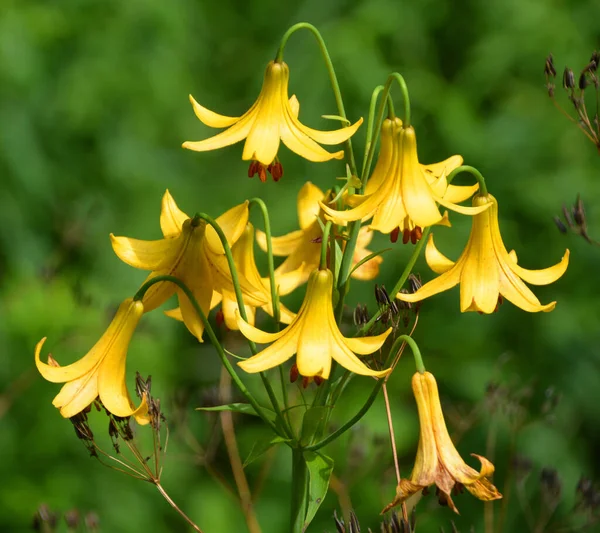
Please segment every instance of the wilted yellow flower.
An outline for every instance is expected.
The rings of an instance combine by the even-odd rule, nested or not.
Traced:
[[[266,333],[248,324],[238,316],[238,327],[245,337],[257,343],[274,343],[247,360],[238,363],[243,370],[250,373],[260,372],[282,364],[295,354],[298,371],[302,375],[308,377],[318,376],[325,379],[329,377],[332,359],[345,368],[357,374],[380,377],[388,373],[390,369],[379,371],[368,368],[355,354],[370,354],[381,348],[392,328],[377,336],[357,338],[347,338],[342,335],[335,321],[332,302],[333,274],[328,270],[315,270],[310,276],[304,301],[297,315],[288,327],[277,333]]]
[[[504,245],[499,230],[497,200],[489,193],[487,196],[476,196],[473,200],[473,206],[481,206],[490,205],[488,209],[474,216],[470,238],[460,258],[454,263],[438,251],[431,235],[426,248],[426,260],[431,269],[441,275],[423,286],[413,294],[399,293],[396,297],[404,301],[415,302],[451,288],[460,282],[460,303],[461,311],[476,311],[484,313],[492,313],[497,307],[500,295],[519,307],[529,312],[550,311],[555,307],[556,301],[543,306],[523,281],[536,285],[544,285],[552,283],[562,276],[567,269],[569,258],[569,250],[567,249],[560,263],[542,270],[527,270],[517,265],[517,257],[513,250],[509,255]]]
[[[49,355],[47,364],[40,361],[40,353],[46,338],[42,339],[37,345],[35,351],[35,360],[38,370],[45,379],[54,383],[66,383],[53,401],[53,405],[59,409],[62,417],[71,418],[82,411],[98,398],[109,412],[120,417],[134,416],[139,424],[149,423],[147,402],[145,395],[139,407],[134,406],[128,392],[125,380],[126,370],[126,358],[129,344],[135,329],[144,311],[142,302],[128,298],[120,306],[114,318],[101,338],[84,357],[72,364],[62,367]]]
[[[477,208],[460,206],[456,204],[470,197],[478,189],[478,184],[471,186],[458,186],[448,185],[446,175],[462,164],[462,157],[454,156],[442,162],[430,165],[423,165],[418,162],[416,136],[413,127],[403,127],[400,119],[385,119],[381,132],[381,149],[375,168],[366,186],[364,195],[351,195],[346,198],[346,203],[354,208],[344,211],[337,211],[321,202],[321,206],[327,215],[336,223],[345,223],[357,220],[371,220],[370,229],[386,234],[391,233],[395,241],[399,232],[410,235],[414,243],[420,236],[423,228],[437,224],[449,225],[446,215],[442,215],[437,204],[461,213],[471,215],[479,212],[487,207]]]
[[[167,190],[163,197],[160,222],[164,238],[156,241],[146,241],[111,235],[113,249],[120,259],[133,267],[152,271],[146,281],[160,275],[171,275],[183,281],[194,295],[200,307],[205,314],[209,312],[213,292],[233,291],[233,286],[223,247],[215,230],[201,219],[191,219],[179,208]],[[189,300],[178,286],[170,282],[158,282],[150,287],[143,297],[145,311],[151,311],[162,304],[176,292],[178,296],[181,316],[188,329],[201,343],[204,326]],[[248,220],[248,201],[227,211],[216,219],[231,246],[241,237]],[[254,306],[262,306],[268,303],[263,286],[254,287],[244,277],[240,276],[240,283],[245,303]]]
[[[287,257],[275,271],[276,280],[279,286],[281,295],[286,295],[307,281],[310,274],[319,266],[322,234],[322,228],[318,220],[324,218],[319,202],[329,197],[329,190],[325,193],[311,182],[306,182],[299,192],[297,199],[297,211],[300,229],[279,237],[272,237],[273,255]],[[352,273],[352,277],[363,280],[372,280],[379,274],[379,266],[383,260],[379,255],[362,265]],[[365,226],[360,231],[353,259],[354,265],[372,252],[366,248],[371,241],[373,233]],[[266,235],[261,231],[256,231],[256,239],[260,247],[266,252],[267,246]]]
[[[362,122],[362,118],[353,125],[332,131],[319,131],[303,125],[298,119],[299,105],[295,95],[288,99],[289,68],[286,63],[271,61],[266,68],[262,89],[256,101],[250,109],[241,117],[230,117],[217,114],[203,107],[190,97],[196,116],[205,124],[211,127],[228,129],[207,140],[183,143],[183,147],[197,151],[208,151],[231,145],[246,138],[242,160],[255,160],[266,166],[272,164],[276,157],[281,140],[292,151],[309,160],[319,162],[343,158],[343,150],[333,153],[327,152],[318,143],[329,145],[341,144],[354,134]]]
[[[484,457],[473,454],[481,463],[481,471],[478,472],[463,461],[451,440],[444,420],[436,380],[430,372],[416,373],[412,377],[412,386],[417,405],[420,425],[420,436],[415,464],[410,479],[402,479],[396,490],[396,496],[392,502],[384,508],[383,512],[403,502],[412,495],[428,486],[435,484],[439,491],[440,495],[454,512],[459,513],[451,497],[452,488],[457,484],[464,486],[468,491],[480,500],[489,501],[503,498],[497,489],[488,479],[494,472],[494,465]]]

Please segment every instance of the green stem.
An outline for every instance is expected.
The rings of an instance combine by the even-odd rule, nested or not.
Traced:
[[[323,270],[328,268],[327,261],[327,254],[329,243],[329,237],[332,224],[332,221],[327,221],[324,227],[322,237],[320,259],[320,269]]]
[[[238,276],[237,270],[231,250],[226,237],[218,223],[212,217],[203,213],[199,213],[195,218],[203,219],[214,228],[219,238],[224,249],[233,284],[240,315],[246,322],[248,321]],[[275,412],[278,418],[282,423],[285,431],[288,437],[292,437],[292,432],[285,417],[283,417],[280,406],[275,393],[271,384],[264,372],[260,372],[260,377]],[[248,342],[252,355],[258,353],[255,343],[249,340]]]
[[[344,433],[358,422],[368,411],[374,402],[383,385],[387,381],[389,374],[388,376],[378,379],[373,389],[366,402],[356,414],[342,426],[321,441],[305,448],[308,451],[315,451],[321,448],[340,437]],[[386,366],[390,364],[394,359],[397,352],[401,349],[401,345],[405,343],[409,345],[413,354],[417,370],[421,373],[425,372],[425,369],[420,351],[415,341],[409,335],[400,335],[394,342],[388,354],[386,362]]]
[[[283,61],[283,52],[288,40],[292,34],[301,29],[306,29],[310,31],[316,39],[318,44],[327,68],[339,115],[343,118],[347,120],[345,109],[336,74],[327,48],[323,38],[318,30],[314,25],[305,22],[301,22],[290,27],[283,36],[275,60],[277,62]],[[349,138],[345,143],[346,158],[353,175],[358,175],[355,162],[351,138]]]
[[[292,482],[291,505],[291,529],[291,533],[303,533],[304,529],[304,523],[306,515],[308,488],[308,471],[303,453],[303,449],[299,448],[292,448]]]
[[[450,184],[456,175],[462,172],[467,172],[475,177],[479,184],[479,195],[483,196],[487,196],[488,192],[485,180],[481,173],[474,167],[466,165],[458,167],[451,172],[447,177],[447,183]]]
[[[389,292],[391,298],[395,298],[398,293],[408,278],[415,264],[431,230],[431,226],[424,229],[421,239],[415,247],[411,256],[400,278],[390,293]],[[388,304],[381,306],[371,319],[358,331],[356,336],[360,336],[363,335],[370,330],[380,316],[388,310]]]
[[[377,101],[380,93],[383,91],[384,87],[383,85],[379,85],[373,90],[370,102],[368,119],[367,124],[366,141],[362,167],[361,176],[364,175],[367,160],[367,156],[369,152],[370,148],[373,143],[373,135],[375,112]],[[391,103],[391,98],[389,100]]]
[[[249,201],[250,205],[255,205],[260,209],[263,219],[264,229],[267,245],[267,257],[273,312],[273,317],[277,328],[279,328],[280,318],[279,297],[274,270],[274,261],[272,245],[272,237],[268,210],[263,200],[259,198],[254,198]]]
[[[165,275],[155,277],[144,283],[134,296],[133,300],[142,300],[147,290],[156,283],[163,282],[170,282],[176,284],[188,298],[202,322],[209,338],[216,350],[223,364],[230,375],[233,381],[240,391],[246,398],[258,414],[263,420],[276,434],[280,434],[274,423],[266,416],[262,408],[241,380],[230,363],[226,354],[223,348],[219,342],[214,331],[192,292],[182,281],[173,276]]]

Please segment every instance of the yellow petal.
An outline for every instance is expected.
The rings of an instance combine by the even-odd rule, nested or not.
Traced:
[[[383,333],[379,335],[373,336],[349,338],[344,337],[344,342],[349,349],[356,354],[365,355],[373,353],[380,349],[393,329],[391,327]]]
[[[40,354],[43,346],[46,340],[46,336],[37,343],[35,350],[35,360],[36,366],[41,375],[48,381],[55,383],[62,383],[76,379],[91,371],[100,361],[103,355],[102,350],[92,348],[88,354],[81,359],[72,364],[65,366],[56,366],[43,363],[40,358]]]
[[[273,254],[276,256],[290,256],[302,242],[304,235],[303,230],[298,230],[279,237],[272,237],[271,242],[272,242]],[[267,250],[267,242],[265,233],[257,229],[255,233],[257,243],[262,250],[266,252]]]
[[[462,186],[448,185],[443,197],[444,200],[451,203],[458,203],[463,201],[471,197],[479,188],[479,184],[478,183],[468,186]]]
[[[364,191],[364,195],[368,195],[373,194],[386,180],[394,178],[390,174],[393,172],[395,159],[397,155],[395,151],[397,144],[395,137],[397,133],[398,128],[394,122],[388,118],[383,121],[380,137],[380,150],[375,167],[371,175],[368,180]],[[352,205],[351,200],[347,204]]]
[[[114,236],[111,232],[110,236],[113,249],[117,256],[123,261],[129,265],[141,269],[155,271],[165,269],[174,262],[179,253],[182,242],[182,236],[172,239],[164,239],[152,241],[141,240],[118,236]]]
[[[428,265],[435,273],[440,274],[444,273],[454,266],[455,263],[442,254],[435,246],[433,234],[430,234],[429,236],[425,254],[426,261]]]
[[[296,124],[295,125],[305,134],[320,144],[331,145],[335,145],[344,142],[354,135],[362,123],[364,118],[360,118],[357,122],[352,125],[337,130],[329,131],[325,131],[313,129],[306,126],[295,120]]]
[[[533,293],[507,265],[501,270],[500,287],[500,293],[508,300],[515,305],[528,312],[538,312],[542,311],[547,312],[551,311],[556,307],[556,302],[551,302],[545,305],[541,304],[537,298]]]
[[[515,259],[514,264],[510,264],[510,268],[521,278],[528,283],[535,285],[546,285],[552,283],[561,277],[565,272],[568,266],[570,251],[567,249],[561,261],[554,266],[539,270],[531,270],[525,269],[517,265]]]
[[[443,198],[436,197],[435,200],[441,205],[456,212],[466,215],[476,215],[481,213],[485,211],[489,208],[489,204],[480,205],[471,207],[458,205],[447,201]]]
[[[485,313],[493,313],[498,303],[499,290],[499,265],[488,228],[481,225],[479,216],[473,223],[472,232],[467,251],[463,252],[465,259],[461,263],[463,268],[461,276],[460,299],[461,311],[479,311]]]
[[[189,99],[193,107],[194,112],[198,119],[206,125],[215,128],[225,128],[230,126],[239,120],[239,117],[230,117],[218,114],[202,106],[195,100],[190,93]]]
[[[181,233],[184,222],[191,217],[179,209],[175,201],[169,191],[167,190],[164,195],[162,200],[160,222],[161,229],[165,238],[172,238],[176,237]]]
[[[455,267],[445,272],[424,285],[417,291],[411,294],[406,294],[399,292],[396,296],[399,300],[410,302],[416,302],[452,288],[460,282],[460,270],[455,266]]]
[[[246,137],[250,131],[256,117],[255,108],[253,108],[242,116],[239,120],[226,130],[212,137],[201,141],[187,141],[182,144],[183,148],[201,152],[213,150],[232,145],[240,141]]]
[[[247,360],[237,363],[243,370],[249,373],[254,373],[264,371],[279,365],[286,361],[293,356],[296,351],[297,345],[297,336],[290,329],[292,325],[282,331],[290,330],[286,336],[282,334],[279,339],[270,346]],[[238,325],[244,336],[247,336],[242,328],[243,326],[248,332],[248,328],[256,329],[242,321],[238,317]],[[256,338],[265,338],[258,335],[252,334]],[[269,335],[261,332],[264,335]]]
[[[261,100],[261,103],[256,112],[256,118],[247,136],[242,155],[242,160],[256,160],[265,165],[271,164],[277,154],[280,142],[280,126],[284,121],[284,116],[283,105],[280,100],[281,96],[278,90],[275,94],[264,94]]]
[[[274,342],[283,336],[289,328],[285,328],[281,331],[276,333],[267,333],[249,324],[241,318],[238,310],[235,313],[237,327],[245,338],[260,344],[266,344]]]
[[[303,230],[312,225],[318,217],[320,213],[320,208],[319,203],[324,197],[323,191],[310,182],[306,182],[298,193],[297,204],[297,210],[300,227]]]
[[[224,292],[221,309],[222,309],[226,327],[231,330],[238,330],[237,321],[237,314],[240,313],[235,294],[227,292]],[[255,314],[256,316],[255,308],[247,305],[244,306],[248,324],[253,326],[255,322]]]
[[[310,272],[314,269],[314,265],[307,265],[303,262],[298,269],[287,272],[281,273],[276,272],[276,282],[278,289],[279,296],[284,296],[294,291],[298,287],[307,282]]]
[[[61,414],[65,418],[71,418],[85,409],[98,397],[98,383],[97,372],[91,372],[65,384],[57,396],[53,400],[53,405],[59,409]]]
[[[294,122],[297,122],[290,110],[286,114],[286,119],[280,126],[280,133],[282,142],[292,151],[312,162],[321,162],[328,161],[332,159],[341,159],[345,156],[343,150],[333,153],[328,152],[317,143],[300,130]]]
[[[298,100],[296,96],[292,95],[289,99],[289,104],[290,110],[293,116],[298,117],[299,113],[300,105]]]
[[[236,242],[242,234],[248,221],[248,200],[230,209],[215,220],[222,230],[230,246]],[[216,254],[224,254],[225,252],[219,237],[214,229],[211,225],[207,225],[206,232],[206,242],[210,250]]]
[[[458,155],[454,155],[441,162],[427,165],[423,165],[423,169],[429,174],[436,178],[444,174],[447,175],[451,173],[454,169],[459,167],[463,162],[462,156]]]
[[[173,309],[164,311],[165,315],[178,321],[183,321],[183,317],[181,311],[182,310],[178,307]]]

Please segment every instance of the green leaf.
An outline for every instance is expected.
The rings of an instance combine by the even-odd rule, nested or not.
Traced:
[[[361,266],[375,257],[381,255],[386,252],[391,250],[391,248],[387,248],[376,252],[374,252],[365,257],[355,265],[354,266],[351,270],[349,276],[350,277],[354,271],[358,269]]]
[[[301,446],[306,446],[310,444],[315,434],[321,430],[327,419],[328,407],[322,406],[315,406],[317,407],[312,407],[305,412],[303,419],[300,440]]]
[[[277,444],[291,442],[291,440],[278,436],[271,436],[269,437],[255,442],[250,451],[243,464],[244,468],[255,460],[262,456],[264,454],[270,449]]]
[[[247,414],[255,416],[259,416],[252,406],[251,404],[241,403],[233,403],[224,405],[211,407],[202,407],[196,408],[196,410],[205,411],[215,411],[219,412],[224,411],[229,411],[239,413]],[[266,408],[262,408],[266,416],[275,423],[276,417],[275,413],[271,410]]]
[[[330,479],[333,470],[334,462],[331,458],[318,452],[310,452],[306,451],[304,456],[309,473],[308,504],[303,529],[305,531],[317,512],[327,493]]]

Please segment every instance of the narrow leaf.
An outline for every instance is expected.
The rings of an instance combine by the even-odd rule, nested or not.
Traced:
[[[258,416],[251,404],[241,403],[233,403],[224,405],[211,407],[202,407],[196,408],[196,410],[205,411],[214,411],[218,412],[223,411],[228,411]],[[276,417],[275,413],[271,410],[263,407],[263,411],[268,418],[274,422],[275,422]]]
[[[303,527],[303,531],[305,531],[317,512],[327,493],[330,479],[333,469],[334,463],[332,459],[325,455],[318,452],[310,452],[306,451],[304,456],[309,473],[308,503],[305,521]]]

